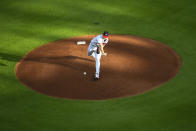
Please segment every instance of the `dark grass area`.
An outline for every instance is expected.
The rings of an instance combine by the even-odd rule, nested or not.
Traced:
[[[86,0],[82,1],[76,0],[20,0],[16,1],[12,0],[1,0],[0,3],[0,100],[0,131],[19,131],[24,130],[35,131],[41,131],[45,130],[50,131],[58,130],[75,131],[99,131],[118,130],[128,131],[132,130],[137,131],[188,131],[195,131],[196,127],[195,123],[196,119],[195,88],[195,76],[196,72],[195,68],[196,64],[195,60],[196,56],[195,50],[196,19],[195,15],[196,9],[196,2],[192,0],[164,0],[166,1],[158,0],[126,0],[122,1],[118,0],[99,1],[91,0]],[[182,67],[178,75],[172,80],[160,87],[150,92],[137,96],[106,101],[82,101],[58,99],[42,95],[30,90],[18,82],[15,76],[14,70],[16,62],[20,60],[24,54],[39,46],[49,42],[70,37],[82,35],[97,34],[104,30],[108,30],[113,34],[126,34],[142,36],[163,42],[175,50],[181,56],[183,63]]]

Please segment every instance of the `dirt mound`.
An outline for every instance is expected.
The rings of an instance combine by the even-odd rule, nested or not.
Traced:
[[[38,92],[56,97],[74,99],[108,99],[129,96],[136,95],[142,93],[158,86],[174,77],[177,73],[181,65],[180,57],[169,47],[159,42],[149,39],[125,35],[111,35],[109,43],[105,48],[105,52],[107,52],[109,56],[102,56],[101,61],[101,78],[98,82],[92,80],[95,70],[95,63],[93,57],[87,56],[87,49],[90,42],[90,41],[95,35],[76,37],[69,39],[61,40],[44,45],[28,53],[16,66],[15,72],[19,80],[28,87]],[[76,45],[77,41],[86,41],[87,45]],[[83,72],[87,72],[87,75],[84,75]]]

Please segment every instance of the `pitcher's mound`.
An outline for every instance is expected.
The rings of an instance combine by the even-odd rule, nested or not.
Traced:
[[[104,49],[108,54],[108,56],[102,56],[101,61],[101,79],[97,81],[92,80],[95,70],[95,65],[94,58],[87,56],[87,51],[90,41],[95,35],[90,36],[84,36],[67,39],[54,42],[44,45],[30,52],[16,65],[16,74],[19,80],[28,87],[34,90],[47,95],[61,98],[80,99],[107,99],[130,96],[142,93],[158,86],[174,77],[177,73],[181,65],[180,57],[169,47],[159,42],[149,39],[125,35],[111,35],[109,43]],[[86,41],[87,44],[83,45],[77,45],[77,41]],[[83,75],[85,71],[87,74]]]

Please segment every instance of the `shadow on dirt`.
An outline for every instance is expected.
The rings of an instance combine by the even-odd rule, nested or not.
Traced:
[[[20,61],[24,62],[28,61],[32,62],[36,62],[41,63],[51,64],[63,66],[68,67],[75,70],[80,71],[82,70],[80,69],[84,68],[84,65],[80,63],[82,62],[75,62],[78,61],[90,62],[94,62],[93,60],[86,58],[76,56],[72,56],[70,55],[68,56],[62,56],[58,57],[60,56],[56,57],[58,56],[54,57],[56,56],[46,57],[37,57],[25,58]]]

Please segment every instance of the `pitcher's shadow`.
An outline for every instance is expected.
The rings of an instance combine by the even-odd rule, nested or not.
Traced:
[[[22,63],[24,60],[24,62],[26,61],[30,61],[42,63],[51,64],[59,65],[61,66],[68,67],[74,70],[81,71],[82,69],[87,67],[88,65],[83,64],[85,63],[81,63],[78,61],[76,62],[75,60],[80,60],[84,61],[91,62],[91,63],[95,61],[92,60],[87,58],[77,56],[73,56],[70,55],[66,56],[59,56],[61,57],[57,56],[41,57],[34,57],[26,58],[22,59]]]

